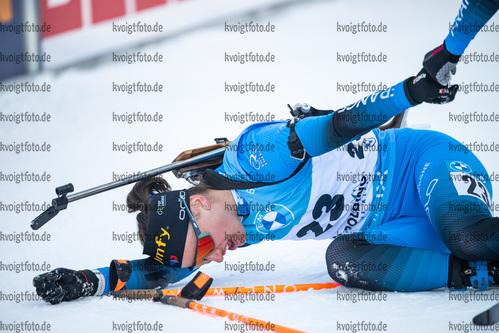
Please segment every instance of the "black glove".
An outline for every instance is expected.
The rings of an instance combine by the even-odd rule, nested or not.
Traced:
[[[443,44],[437,47],[426,54],[423,61],[423,67],[431,77],[441,85],[448,85],[451,79],[452,75],[456,75],[456,65],[460,58],[460,56],[452,54],[448,51],[444,42]]]
[[[425,69],[422,69],[416,77],[410,77],[404,81],[404,91],[408,100],[412,106],[425,102],[435,104],[444,104],[453,101],[459,88],[459,85],[447,86],[441,85],[431,78],[428,74]]]
[[[83,296],[91,296],[95,294],[98,288],[99,280],[94,272],[89,270],[77,271],[65,268],[57,268],[49,272],[36,276],[33,280],[33,285],[35,286],[37,294],[44,300],[53,304],[57,304],[63,301],[68,301],[76,299]]]

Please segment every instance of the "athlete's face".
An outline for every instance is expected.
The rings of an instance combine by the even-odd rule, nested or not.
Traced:
[[[240,246],[244,244],[246,240],[246,232],[237,215],[237,209],[232,209],[236,207],[230,191],[219,191],[216,200],[209,200],[205,197],[200,195],[195,195],[190,197],[190,207],[201,233],[209,232],[214,240],[215,248],[213,252],[206,257],[206,261],[222,262],[225,254],[227,250],[235,250]],[[191,267],[194,263],[194,259],[197,243],[197,238],[191,223],[188,228],[188,230],[182,263],[182,267]]]

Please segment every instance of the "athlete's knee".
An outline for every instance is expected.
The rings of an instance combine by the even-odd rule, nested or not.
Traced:
[[[353,233],[355,234],[342,235],[336,238],[328,247],[326,253],[326,262],[328,273],[334,281],[348,287],[359,287],[357,283],[355,283],[351,276],[350,272],[358,258],[360,254],[364,252],[363,248],[364,246],[373,245],[364,240],[363,233]]]

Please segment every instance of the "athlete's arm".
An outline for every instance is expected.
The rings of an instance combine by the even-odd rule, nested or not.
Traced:
[[[317,156],[339,147],[382,125],[392,117],[411,107],[424,102],[435,104],[447,103],[453,100],[458,89],[457,85],[450,87],[442,86],[428,76],[423,68],[416,77],[411,77],[383,91],[376,92],[348,106],[336,111],[331,115],[320,117],[307,117],[296,124],[296,132],[307,152],[312,156]]]
[[[404,82],[401,82],[385,90],[376,92],[348,106],[341,108],[330,115],[319,117],[309,117],[302,120],[296,124],[296,132],[308,154],[312,156],[317,156],[337,148],[381,125],[388,121],[392,117],[413,106],[409,101],[404,91]]]
[[[192,273],[188,268],[178,269],[156,263],[151,258],[131,261],[121,260],[113,260],[110,266],[93,270],[82,270],[78,271],[65,268],[58,268],[46,273],[36,276],[33,280],[33,284],[36,289],[37,294],[44,300],[53,304],[57,304],[63,301],[70,301],[81,297],[92,296],[99,296],[111,290],[126,288],[129,289],[150,289],[158,287],[163,288],[186,277]]]
[[[172,283],[179,281],[193,273],[189,268],[175,268],[161,264],[150,258],[130,261],[126,260],[113,260],[109,267],[98,269],[103,273],[106,278],[106,286],[104,293],[110,290],[115,290],[117,285],[120,290],[126,285],[126,289],[151,289],[159,287],[163,288]]]
[[[335,149],[387,122],[390,118],[419,103],[413,100],[408,92],[409,100],[406,96],[404,86],[406,81],[410,83],[408,79],[383,91],[376,92],[350,105],[324,116],[313,116],[302,119],[295,125],[296,133],[308,155],[314,157]],[[224,156],[224,163],[220,171],[230,175],[241,173],[248,175],[264,176],[268,173],[276,175],[277,181],[286,178],[294,171],[301,161],[291,157],[291,153],[287,144],[290,133],[290,129],[284,121],[274,123],[265,123],[253,125],[246,130],[236,139],[232,141],[231,148],[227,150]],[[253,147],[261,147],[261,149],[253,149]],[[258,178],[255,182],[262,181]]]
[[[462,55],[464,51],[480,30],[499,9],[499,0],[463,0],[457,16],[445,40],[446,48],[453,54],[458,55]]]
[[[447,103],[454,99],[459,86],[445,87],[440,85],[428,76],[424,69],[415,77],[411,77],[385,90],[374,93],[360,100],[329,115],[304,118],[295,125],[297,135],[306,151],[311,156],[318,156],[341,146],[382,125],[392,117],[409,108],[423,102],[434,103]],[[291,157],[291,152],[287,144],[290,133],[290,129],[284,121],[273,123],[263,123],[252,125],[233,141],[224,156],[224,163],[218,170],[230,178],[237,180],[249,182],[270,182],[282,180],[290,176],[296,169],[301,161]]]

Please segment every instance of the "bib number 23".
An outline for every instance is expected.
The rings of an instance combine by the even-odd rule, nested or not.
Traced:
[[[323,194],[317,201],[313,209],[312,214],[314,221],[300,229],[297,234],[297,237],[301,238],[305,236],[311,230],[315,235],[316,238],[328,230],[333,226],[328,223],[324,228],[316,221],[324,214],[329,214],[329,222],[337,220],[340,216],[344,208],[344,196],[339,194],[332,197],[328,194]]]

